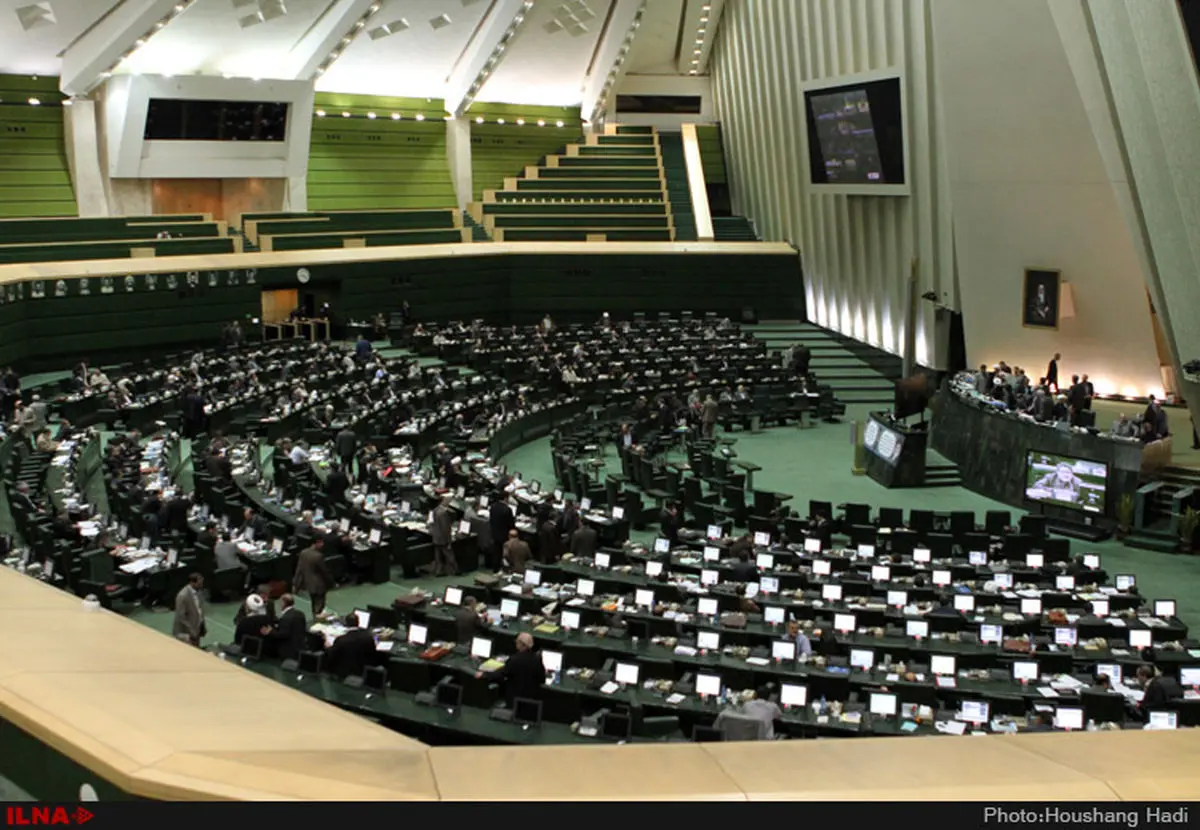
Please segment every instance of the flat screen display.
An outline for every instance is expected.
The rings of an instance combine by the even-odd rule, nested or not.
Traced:
[[[805,91],[810,162],[810,181],[816,185],[902,185],[906,183],[901,85],[899,77]]]
[[[1107,465],[1097,462],[1029,450],[1027,454],[1026,475],[1026,496],[1027,500],[1103,515],[1106,507]]]

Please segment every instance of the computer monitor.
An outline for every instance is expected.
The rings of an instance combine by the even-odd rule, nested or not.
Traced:
[[[893,717],[897,715],[898,704],[896,695],[889,693],[874,692],[870,694],[869,703],[869,710],[871,714],[880,717]]]
[[[590,597],[595,595],[595,583],[593,580],[580,578],[576,584],[576,595],[583,597]]]
[[[973,566],[982,566],[987,564],[988,560],[987,551],[970,551],[968,554],[968,563]]]
[[[718,570],[712,569],[702,569],[700,575],[700,584],[703,586],[714,586],[720,583],[720,574]]]
[[[1055,584],[1056,590],[1063,591],[1071,591],[1075,589],[1075,577],[1072,575],[1066,574],[1068,575],[1057,575],[1055,579]]]
[[[804,551],[811,554],[819,554],[822,549],[822,544],[820,538],[814,537],[807,537],[804,541]]]
[[[864,671],[870,671],[874,668],[875,662],[875,654],[873,650],[869,649],[856,649],[851,649],[849,657],[850,666]]]
[[[1174,711],[1151,711],[1149,715],[1148,723],[1152,729],[1178,729],[1178,713]]]
[[[764,622],[771,624],[783,624],[785,621],[785,609],[778,606],[767,606],[763,608]]]
[[[1014,583],[1012,574],[1007,572],[997,572],[993,574],[992,579],[997,587],[1001,589],[1011,589]]]
[[[769,532],[759,531],[754,533],[753,538],[753,542],[756,547],[769,547],[771,544],[771,536]]]
[[[1131,648],[1142,649],[1151,648],[1153,639],[1151,629],[1129,629],[1128,641]]]
[[[815,559],[812,563],[812,571],[814,575],[823,576],[827,576],[831,574],[832,570],[831,562],[829,560],[821,559]]]
[[[930,670],[933,675],[938,676],[954,676],[956,673],[956,658],[952,655],[931,655],[930,660]]]
[[[786,708],[794,707],[801,708],[807,706],[807,687],[802,685],[787,683],[782,683],[780,690],[780,703]]]
[[[470,648],[470,656],[485,660],[490,659],[492,651],[492,640],[482,637],[473,637]]]
[[[655,596],[653,591],[649,589],[637,589],[635,592],[635,605],[639,607],[649,608],[653,608],[655,604]]]
[[[531,586],[539,586],[541,583],[542,575],[540,571],[526,568],[523,578],[523,584]]]
[[[794,660],[796,656],[796,644],[792,641],[782,641],[778,640],[772,642],[772,658],[777,661],[785,661]]]
[[[1155,600],[1153,606],[1153,616],[1163,619],[1170,619],[1176,617],[1176,601],[1172,599],[1170,600]]]
[[[581,617],[579,612],[574,610],[563,610],[560,619],[560,625],[565,630],[578,630],[580,627]]]
[[[1077,644],[1078,636],[1077,628],[1071,627],[1060,627],[1055,627],[1054,634],[1054,641],[1056,645],[1064,647],[1073,647]]]
[[[697,600],[697,612],[699,616],[714,617],[718,614],[718,599],[710,597],[704,597]]]
[[[634,686],[638,685],[640,672],[638,664],[634,663],[617,662],[615,671],[614,678],[617,683],[627,686]]]
[[[1080,707],[1068,707],[1060,706],[1055,710],[1054,723],[1055,728],[1071,731],[1072,730],[1081,730],[1084,726],[1084,710]]]
[[[242,638],[241,649],[242,657],[256,659],[261,659],[264,645],[264,638],[253,636],[246,636]]]
[[[778,594],[780,586],[778,577],[762,576],[759,582],[759,592],[762,594]]]
[[[871,577],[872,581],[881,582],[887,582],[891,579],[890,567],[886,565],[873,565],[871,569]]]
[[[669,553],[670,549],[670,540],[664,537],[657,537],[654,542],[654,553]]]
[[[907,605],[908,597],[907,592],[902,590],[889,590],[887,593],[887,606],[902,608]]]
[[[321,673],[324,660],[324,652],[320,651],[301,651],[299,658],[299,671],[303,673],[319,674]]]
[[[581,512],[586,513],[590,511],[592,507],[592,500],[586,497],[581,500],[579,507]]]
[[[663,563],[659,561],[647,561],[645,565],[645,573],[647,577],[654,578],[661,576],[664,568]]]
[[[1033,682],[1038,680],[1039,674],[1039,666],[1036,661],[1022,660],[1017,660],[1012,665],[1012,675],[1014,680],[1018,681]]]
[[[930,549],[926,548],[914,548],[912,555],[913,561],[916,563],[930,563],[932,559],[932,553]]]
[[[618,506],[614,506],[612,509],[612,518],[618,521],[623,520],[625,511],[624,507]]]
[[[513,700],[513,722],[518,724],[535,726],[540,724],[542,719],[542,701],[518,697]]]
[[[705,650],[715,651],[720,649],[720,636],[719,632],[713,631],[697,631],[697,648]]]
[[[972,594],[956,594],[953,599],[953,606],[957,611],[964,612],[973,612],[975,609],[975,596]]]
[[[984,624],[979,627],[979,641],[984,644],[1003,643],[1003,629],[1002,625]]]
[[[836,631],[844,633],[853,633],[857,628],[855,614],[850,614],[840,613],[834,615],[834,619],[833,626]]]
[[[761,553],[756,556],[756,566],[761,570],[771,570],[774,566],[774,558],[772,554],[768,553]]]
[[[1021,613],[1024,615],[1040,615],[1042,612],[1042,601],[1040,597],[1022,598],[1020,602]]]
[[[720,548],[713,546],[706,546],[703,551],[703,561],[708,562],[716,562],[720,560]]]
[[[1200,666],[1180,667],[1180,685],[1191,688],[1200,687]]]
[[[594,563],[597,568],[604,569],[610,568],[611,560],[610,554],[606,552],[597,552],[594,557]]]
[[[463,687],[457,684],[441,683],[435,687],[435,698],[438,706],[449,708],[458,708],[462,706],[463,692]]]
[[[605,738],[621,741],[628,741],[632,734],[632,721],[629,715],[612,712],[606,712],[601,719],[601,735]]]
[[[858,558],[867,559],[873,558],[875,554],[875,545],[871,544],[858,544],[856,550],[856,554]]]
[[[408,627],[406,640],[410,644],[420,646],[426,645],[428,637],[428,630],[426,625],[415,623],[410,623]]]
[[[1025,558],[1027,567],[1034,568],[1042,568],[1044,565],[1044,555],[1041,553],[1028,553]]]
[[[1117,663],[1107,663],[1105,664],[1097,664],[1095,668],[1095,674],[1098,676],[1103,675],[1107,676],[1114,685],[1119,685],[1122,681],[1123,676],[1122,667]]]
[[[989,721],[990,705],[986,702],[980,701],[962,700],[956,719],[969,723],[976,724],[984,724]]]
[[[1114,585],[1118,591],[1128,591],[1132,589],[1136,586],[1136,579],[1134,575],[1130,574],[1118,574],[1114,576]]]
[[[355,609],[352,613],[355,618],[357,627],[361,629],[369,629],[371,628],[369,612],[361,609]]]
[[[373,691],[386,692],[388,685],[388,677],[387,670],[381,666],[369,666],[364,669],[362,676],[364,687]]]
[[[841,584],[826,584],[822,586],[822,599],[826,601],[836,602],[841,600],[843,595],[843,589]]]
[[[710,525],[707,526],[706,533],[706,539],[715,541],[721,539],[723,535],[722,529],[720,525]]]
[[[452,586],[448,586],[445,590],[443,599],[445,604],[449,605],[458,606],[462,604],[463,592],[461,588]]]
[[[519,599],[505,598],[501,600],[500,614],[502,618],[516,618],[520,616],[520,603]]]
[[[722,682],[720,675],[702,673],[698,673],[696,677],[695,688],[696,694],[705,697],[717,697],[721,694]]]
[[[913,638],[920,639],[927,639],[929,635],[929,623],[924,620],[906,620],[906,635]]]
[[[543,650],[540,652],[544,670],[548,673],[562,673],[564,661],[564,656],[562,652]]]
[[[935,586],[943,587],[952,584],[952,578],[951,571],[947,569],[935,569],[932,573],[932,581]]]
[[[1094,617],[1107,617],[1110,613],[1110,603],[1108,599],[1090,600],[1091,612]]]
[[[1101,564],[1100,556],[1097,554],[1085,554],[1083,558],[1083,563],[1085,567],[1094,570],[1099,569]]]

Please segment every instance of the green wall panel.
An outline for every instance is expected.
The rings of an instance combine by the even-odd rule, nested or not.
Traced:
[[[476,102],[470,107],[467,117],[472,119],[471,131],[472,153],[473,199],[480,202],[484,190],[502,190],[505,178],[522,176],[526,167],[538,165],[545,156],[565,153],[567,144],[582,143],[582,125],[579,108],[546,107],[515,104]]]
[[[58,78],[0,75],[0,217],[49,216],[75,216],[77,212],[65,151],[62,102],[64,98],[58,90]],[[31,105],[30,100],[37,100],[39,105]]]
[[[725,166],[721,129],[719,124],[715,125],[697,125],[697,139],[700,147],[702,166],[707,184],[727,184],[727,176]]]

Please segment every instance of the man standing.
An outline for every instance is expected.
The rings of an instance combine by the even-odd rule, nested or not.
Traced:
[[[1050,361],[1046,373],[1046,380],[1048,388],[1053,392],[1057,393],[1059,391],[1058,384],[1058,362],[1061,358],[1061,354],[1056,352]]]
[[[188,584],[179,591],[175,599],[173,634],[176,639],[199,647],[202,637],[206,635],[204,601],[201,592],[203,585],[203,576],[198,573],[191,573],[188,579]]]
[[[503,557],[512,571],[517,572],[523,572],[527,563],[533,557],[529,544],[520,538],[518,530],[514,527],[509,533],[509,537],[503,547]]]
[[[280,659],[297,659],[304,647],[307,630],[307,622],[304,613],[296,608],[294,595],[285,593],[280,598],[281,612],[274,628],[268,636],[275,655]]]
[[[327,594],[334,584],[334,579],[326,563],[323,551],[324,539],[318,536],[309,547],[299,553],[293,583],[293,590],[298,591],[308,591],[314,618],[323,612],[325,607]]]
[[[431,535],[435,553],[434,576],[455,575],[458,569],[452,544],[453,540],[452,523],[452,509],[450,505],[450,497],[446,496],[434,511]]]
[[[702,407],[701,415],[702,435],[703,439],[712,439],[715,434],[715,426],[717,422],[719,413],[719,406],[710,393],[706,398]]]
[[[342,462],[343,466],[349,469],[353,461],[357,443],[357,438],[354,432],[348,426],[337,433],[335,440],[335,446],[336,452]]]
[[[489,514],[488,518],[492,537],[492,548],[489,552],[489,567],[493,570],[500,570],[502,563],[502,550],[508,539],[510,531],[515,528],[515,518],[511,508],[503,499],[501,494],[494,496],[489,508]]]

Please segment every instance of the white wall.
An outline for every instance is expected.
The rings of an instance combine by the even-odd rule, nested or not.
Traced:
[[[625,114],[618,109],[611,120],[616,123],[640,126],[651,126],[661,130],[676,131],[685,123],[710,124],[717,122],[711,79],[705,76],[637,75],[626,75],[618,85],[618,95],[697,96],[701,98],[701,113],[683,116],[639,114]]]
[[[935,291],[948,306],[956,307],[948,193],[943,174],[936,115],[933,108],[931,58],[927,46],[927,3],[923,0],[730,0],[726,5],[711,62],[717,113],[722,125],[735,210],[752,218],[764,239],[792,242],[802,248],[809,319],[894,353],[903,353],[906,341],[906,283],[916,257],[918,292]],[[894,68],[902,71],[910,130],[908,178],[913,192],[910,197],[864,197],[815,193],[809,186],[807,161],[803,153],[805,123],[802,82]],[[915,358],[928,366],[942,362],[934,352],[933,304],[921,302],[914,335]]]
[[[1055,351],[1063,353],[1062,372],[1088,373],[1100,392],[1158,392],[1162,387],[1142,265],[1120,207],[1047,0],[931,0],[938,96],[943,116],[964,327],[970,366],[1004,360],[1039,375]],[[1076,316],[1062,320],[1057,332],[1022,327],[1023,272],[1026,267],[1057,269],[1071,286]]]

